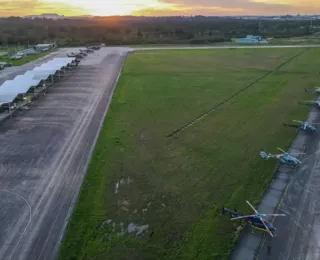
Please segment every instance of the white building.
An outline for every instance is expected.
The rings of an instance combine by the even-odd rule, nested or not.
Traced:
[[[64,19],[66,18],[63,16],[61,16],[57,14],[43,14],[39,15],[32,15],[24,16],[24,18],[29,19],[51,19],[55,20]]]

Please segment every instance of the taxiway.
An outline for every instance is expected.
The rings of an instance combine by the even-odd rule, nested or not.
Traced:
[[[11,260],[27,260],[54,259],[69,216],[82,182],[97,134],[114,89],[119,73],[126,57],[126,51],[117,49],[110,50],[106,48],[87,56],[71,74],[52,86],[47,94],[32,104],[31,109],[17,113],[17,116],[2,123],[0,127],[0,144],[2,148],[0,152],[0,194],[0,220],[0,259]]]

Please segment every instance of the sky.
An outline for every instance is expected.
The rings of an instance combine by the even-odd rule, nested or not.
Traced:
[[[15,16],[36,15],[44,13],[55,13],[68,16],[83,15],[95,15],[99,16],[118,15],[134,15],[157,16],[186,15],[258,15],[313,14],[320,14],[320,0],[0,0],[0,16]]]

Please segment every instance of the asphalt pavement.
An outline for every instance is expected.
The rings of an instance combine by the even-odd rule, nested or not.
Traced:
[[[88,55],[73,72],[68,72],[69,75],[51,87],[46,95],[41,97],[32,105],[30,110],[21,111],[14,117],[0,124],[0,168],[0,209],[0,259],[9,260],[47,260],[54,259],[65,228],[85,173],[86,169],[97,135],[115,86],[119,72],[126,58],[126,49],[120,49],[110,50],[106,48],[92,54]]]
[[[319,132],[315,134],[300,134],[306,136],[304,142],[297,143],[300,147],[304,147],[303,151],[307,154],[300,156],[303,164],[294,172],[292,172],[292,176],[279,205],[279,211],[286,214],[288,217],[275,218],[274,224],[277,228],[277,236],[272,239],[264,239],[257,254],[257,259],[306,260],[313,260],[320,259],[320,175],[320,136]],[[310,115],[309,122],[316,124],[320,123],[319,109],[314,109]],[[268,253],[267,244],[272,245]],[[319,128],[319,124],[314,126]]]
[[[262,259],[283,260],[313,260],[320,259],[320,239],[319,235],[320,227],[320,191],[318,187],[320,186],[320,163],[319,159],[320,151],[320,132],[311,134],[300,131],[297,135],[292,144],[289,153],[305,153],[297,156],[303,163],[294,170],[284,166],[279,166],[276,172],[273,180],[266,192],[257,210],[261,213],[283,213],[287,215],[286,217],[267,218],[277,228],[276,235],[273,239],[266,233],[253,231],[251,227],[246,227],[234,249],[231,259],[240,260]],[[314,108],[310,111],[307,121],[317,127],[320,122],[319,109]]]

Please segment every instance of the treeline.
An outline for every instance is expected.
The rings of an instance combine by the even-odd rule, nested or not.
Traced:
[[[320,21],[313,21],[312,28],[309,21],[285,21],[263,20],[250,20],[231,18],[207,17],[200,16],[190,17],[136,17],[128,16],[126,17],[110,17],[55,20],[39,19],[25,19],[16,17],[4,18],[0,18],[0,45],[6,45],[19,44],[24,45],[55,41],[59,46],[76,46],[103,43],[108,45],[143,44],[165,44],[188,43],[194,44],[213,43],[230,41],[235,37],[242,37],[248,34],[259,35],[266,37],[284,38],[291,37],[309,35],[316,32],[320,26]]]

